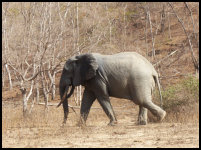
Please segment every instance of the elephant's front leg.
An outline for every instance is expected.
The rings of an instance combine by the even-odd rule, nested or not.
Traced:
[[[104,111],[110,120],[109,124],[107,124],[112,126],[116,124],[117,124],[117,120],[114,113],[112,106],[109,99],[109,96],[102,96],[98,97],[98,100]]]
[[[81,116],[80,120],[81,119],[80,121],[85,124],[89,113],[91,107],[93,103],[96,98],[94,94],[91,92],[85,89],[84,94],[83,92],[83,97],[81,105],[81,109],[80,112]]]
[[[139,106],[139,110],[138,123],[140,125],[146,125],[147,123],[147,109],[141,106]]]

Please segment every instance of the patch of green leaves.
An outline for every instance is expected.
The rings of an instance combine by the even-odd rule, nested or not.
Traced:
[[[193,76],[189,76],[185,78],[180,82],[175,85],[168,86],[165,90],[161,91],[163,100],[163,108],[166,110],[175,110],[173,109],[179,106],[183,106],[186,105],[190,106],[191,105],[195,102],[198,102],[199,100],[199,79]]]
[[[186,77],[188,78],[182,82],[182,86],[186,89],[184,90],[188,92],[187,93],[193,97],[193,100],[194,98],[197,102],[199,99],[199,79],[192,76],[188,76],[190,77]]]

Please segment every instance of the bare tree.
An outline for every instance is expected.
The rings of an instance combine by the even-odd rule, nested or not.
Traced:
[[[4,46],[4,50],[5,62],[3,67],[5,67],[8,77],[9,83],[9,90],[12,90],[13,87],[12,83],[12,79],[10,70],[8,66],[7,62],[9,58],[8,57],[10,51],[9,46],[8,31],[9,29],[8,28],[7,17],[9,5],[8,1],[7,3],[4,3],[2,11],[3,13],[3,26],[2,30],[3,34],[4,41],[3,39],[4,43],[3,42]]]
[[[197,39],[196,32],[195,25],[193,17],[192,12],[187,3],[188,2],[184,2],[185,5],[189,12],[191,19],[193,27],[193,34],[195,38],[195,41],[196,39],[198,46],[198,50],[199,48],[199,40]]]
[[[145,15],[146,13],[145,17],[146,16],[145,18],[147,19],[146,23],[145,32],[145,39],[147,39],[147,22],[149,22],[151,36],[152,42],[152,59],[155,55],[155,53],[154,42],[155,44],[154,39],[154,35],[152,27],[152,23],[151,19],[150,10],[148,9],[150,9],[147,3],[145,6],[141,6],[143,5],[140,6],[144,8]],[[147,53],[148,55],[148,52]]]
[[[196,70],[196,72],[199,72],[199,64],[196,58],[195,57],[195,56],[192,45],[189,35],[187,32],[183,22],[177,14],[174,9],[173,5],[169,2],[170,3],[168,3],[171,8],[172,8],[174,15],[175,15],[182,26],[183,29],[188,41],[190,50],[191,52],[192,59],[194,66]]]
[[[34,80],[37,76],[39,73],[38,71],[36,74],[36,71],[38,67],[36,65],[32,70],[31,67],[33,66],[29,64],[28,64],[26,60],[25,59],[25,63],[18,64],[16,67],[11,64],[7,64],[17,73],[18,77],[17,78],[19,79],[18,83],[19,81],[20,89],[22,94],[23,110],[23,114],[26,118],[28,112],[28,108],[27,104],[31,95],[33,90]],[[29,70],[30,72],[30,68],[32,71],[32,76],[28,78],[26,77],[28,72]],[[27,66],[25,70],[22,70],[21,66],[23,65],[26,65]],[[31,84],[28,83],[31,82]],[[29,92],[28,90],[29,88]]]

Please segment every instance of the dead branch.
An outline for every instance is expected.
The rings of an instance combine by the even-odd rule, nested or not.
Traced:
[[[157,62],[158,63],[156,63],[152,65],[155,66],[162,62],[163,61],[177,52],[179,50],[176,50],[170,53],[170,54],[166,56],[162,59]]]
[[[39,73],[47,71],[49,71],[49,69],[43,70],[41,70],[36,73],[31,77],[27,79],[23,76],[25,75],[23,75],[12,65],[8,63],[8,64],[15,72],[19,74],[19,75],[23,81],[29,81],[33,80],[37,77]],[[38,65],[37,68],[39,67]]]

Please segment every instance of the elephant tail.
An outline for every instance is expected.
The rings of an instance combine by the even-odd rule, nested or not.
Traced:
[[[158,75],[153,75],[156,85],[157,84],[159,92],[160,97],[160,101],[161,109],[163,105],[162,98],[161,89],[159,80]]]

